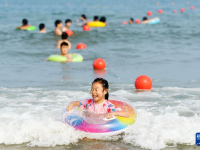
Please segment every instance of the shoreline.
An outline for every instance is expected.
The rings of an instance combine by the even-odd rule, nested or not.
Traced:
[[[117,141],[84,141],[82,140],[75,144],[65,145],[64,145],[52,147],[28,147],[27,144],[29,143],[20,144],[16,144],[10,145],[0,144],[0,149],[5,150],[19,149],[20,150],[67,150],[80,150],[78,149],[85,150],[94,150],[92,149],[99,150],[130,150],[148,150],[136,146],[130,145],[132,144],[127,144],[123,142]],[[168,147],[161,150],[195,150],[199,148],[198,146],[194,145],[178,145],[175,147]]]

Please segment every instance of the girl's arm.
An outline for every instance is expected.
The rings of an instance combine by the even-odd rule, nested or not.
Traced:
[[[80,102],[78,101],[74,101],[72,102],[68,105],[66,109],[68,110],[66,111],[69,111],[73,110],[73,106],[74,107],[80,106]]]
[[[113,117],[114,116],[119,116],[128,118],[129,116],[129,112],[124,110],[122,111],[109,113],[106,115],[107,120],[108,119],[109,119]]]

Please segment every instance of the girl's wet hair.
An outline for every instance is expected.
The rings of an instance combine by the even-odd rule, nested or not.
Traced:
[[[96,82],[100,82],[98,83],[102,84],[103,90],[108,89],[109,89],[109,85],[107,81],[108,80],[106,80],[102,78],[96,78],[93,82],[92,84]],[[109,95],[108,91],[106,95],[105,94],[105,99],[107,99],[108,101]]]

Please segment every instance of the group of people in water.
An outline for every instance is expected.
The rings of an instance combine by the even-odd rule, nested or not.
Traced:
[[[68,19],[65,20],[65,24],[64,28],[61,20],[56,20],[55,23],[55,27],[54,34],[58,36],[61,36],[61,40],[58,41],[57,44],[56,48],[61,50],[61,56],[63,56],[67,58],[67,61],[72,61],[72,56],[68,54],[69,49],[71,49],[71,43],[68,39],[68,35],[67,32],[71,26],[72,24],[72,20]],[[82,14],[80,18],[80,20],[76,20],[76,25],[79,26],[83,26],[91,22],[101,22],[107,25],[106,22],[106,17],[102,16],[100,19],[99,16],[94,16],[94,17],[93,21],[88,20],[85,14]],[[31,27],[32,26],[28,24],[28,20],[27,19],[23,19],[22,22],[22,26],[17,27],[17,29],[22,30],[26,30],[26,29]],[[44,23],[40,23],[42,24],[39,24],[39,33],[46,33],[46,28]],[[141,23],[145,24],[157,18],[150,19],[148,21],[148,18],[147,17],[143,17],[143,21]],[[134,23],[134,19],[132,18],[130,18],[128,22],[129,24],[133,24]]]
[[[61,55],[67,58],[67,61],[72,61],[72,59],[71,55],[68,54],[69,49],[71,49],[71,43],[68,39],[68,34],[65,32],[71,27],[72,21],[73,20],[67,19],[65,20],[65,24],[64,28],[61,20],[56,20],[55,23],[55,27],[54,34],[58,36],[61,36],[61,40],[58,41],[57,44],[56,48],[61,50]],[[85,14],[82,14],[80,18],[80,20],[76,20],[76,25],[78,26],[82,26],[87,25],[85,24],[92,22],[90,21],[88,20]],[[32,26],[28,24],[28,20],[27,19],[23,19],[22,22],[22,26],[17,27],[16,29],[22,30],[26,30],[28,28]],[[102,22],[106,24],[106,17],[104,17],[104,16],[99,19],[99,17],[98,16],[94,16],[94,20],[93,22]],[[46,33],[46,28],[44,23],[40,23],[42,24],[39,24],[39,33]]]

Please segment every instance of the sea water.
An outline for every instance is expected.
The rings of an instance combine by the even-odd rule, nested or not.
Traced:
[[[200,73],[199,69],[200,59],[200,36],[199,23],[200,12],[198,1],[191,0],[189,5],[184,1],[176,1],[173,6],[169,0],[161,0],[158,6],[156,0],[129,0],[123,1],[115,0],[89,1],[71,0],[67,1],[39,0],[30,1],[20,0],[1,0],[0,5],[0,144],[0,148],[5,149],[17,148],[24,149],[36,146],[39,150],[53,147],[59,149],[129,149],[195,149],[195,134],[200,131],[200,86]],[[138,116],[136,123],[126,129],[125,133],[117,136],[109,137],[95,137],[91,134],[78,131],[67,125],[62,123],[61,115],[67,104],[75,100],[81,100],[90,97],[91,82],[97,77],[103,77],[108,80],[110,87],[110,94],[128,99],[132,105],[136,107]],[[44,61],[49,55],[61,53],[56,48],[56,42],[61,38],[53,34],[55,19],[64,21],[69,18],[73,21],[70,29],[74,31],[74,35],[68,39],[73,44],[70,53],[78,53],[84,56],[84,61],[80,63],[61,63]],[[94,15],[106,16],[108,25],[104,28],[92,28],[90,32],[84,32],[81,27],[75,25],[81,14],[85,14],[91,21]],[[135,92],[134,82],[137,77],[144,74],[149,76],[153,82],[153,92]],[[130,17],[141,20],[147,11],[152,11],[154,15],[148,18],[159,17],[161,22],[155,25],[145,25],[141,24],[123,25],[122,21],[127,21]],[[47,30],[47,34],[38,34],[38,31],[18,31],[14,29],[20,25],[23,18],[27,18],[30,24],[37,26],[41,23],[45,23]],[[92,65],[95,58],[103,58],[106,62],[107,71],[94,71]],[[75,50],[77,43],[84,43],[88,46],[86,50]],[[81,141],[84,137],[99,139],[101,141]],[[183,7],[187,10],[184,14],[178,11]],[[162,9],[164,14],[158,14],[157,9]],[[195,10],[190,10],[191,5],[195,6]],[[172,13],[175,8],[179,13]]]

